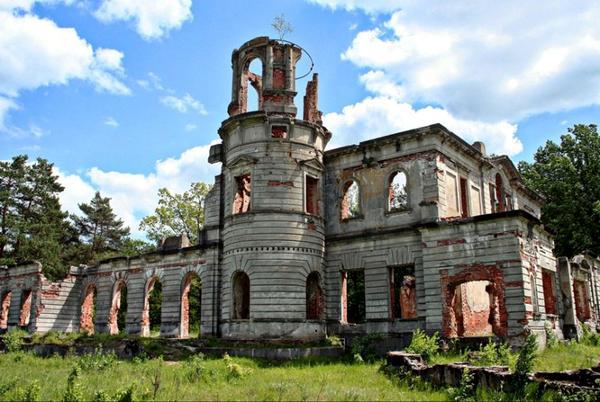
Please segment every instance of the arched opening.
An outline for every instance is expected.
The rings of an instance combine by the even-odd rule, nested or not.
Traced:
[[[117,334],[121,331],[125,331],[126,327],[127,303],[127,284],[122,280],[118,280],[113,287],[113,295],[109,318],[109,334]]]
[[[343,193],[341,207],[341,216],[342,220],[354,218],[358,217],[360,214],[360,190],[358,184],[355,180],[351,180],[346,182],[343,188]]]
[[[153,332],[158,336],[160,333],[162,297],[162,284],[158,277],[154,276],[148,280],[145,288],[144,307],[142,314],[142,336],[151,336]]]
[[[365,277],[363,268],[359,270],[342,271],[341,274],[342,278],[341,289],[342,316],[340,320],[344,323],[363,323],[366,319]]]
[[[232,319],[249,319],[250,305],[250,281],[248,275],[243,272],[238,272],[234,274],[233,281],[233,310]]]
[[[182,284],[181,299],[181,304],[180,337],[184,338],[189,337],[198,337],[201,333],[201,306],[202,284],[198,274],[191,272],[184,277]]]
[[[390,314],[392,319],[412,319],[417,318],[416,280],[414,273],[414,265],[409,265],[389,266],[390,292],[391,305]]]
[[[320,285],[320,277],[318,272],[313,272],[308,275],[306,285],[306,320],[318,320],[323,318],[324,306],[324,297],[322,289]]]
[[[255,58],[249,63],[244,76],[243,90],[246,94],[246,98],[245,111],[251,111],[262,110],[263,106],[262,89],[262,82],[263,66],[260,58]],[[252,90],[248,89],[250,85],[254,89]]]
[[[95,284],[89,284],[86,289],[84,295],[81,307],[80,326],[80,331],[90,335],[94,334],[95,327],[94,324],[95,320],[96,308],[95,302],[97,293],[97,289]]]
[[[495,179],[496,187],[495,185],[496,195],[496,201],[497,205],[495,206],[495,210],[496,212],[500,212],[505,211],[504,190],[503,185],[503,181],[501,175],[497,172]]]
[[[408,209],[407,178],[405,172],[400,171],[394,173],[389,177],[388,186],[388,211],[393,212],[404,211]]]
[[[21,298],[20,312],[19,321],[19,327],[24,327],[28,326],[30,322],[31,309],[32,301],[32,289],[23,290]]]
[[[577,319],[582,322],[588,321],[591,317],[591,311],[589,302],[590,298],[586,282],[582,280],[576,279],[573,282],[573,291],[575,302],[575,307]]]
[[[8,318],[10,305],[12,296],[12,292],[10,291],[6,291],[2,296],[1,302],[0,307],[1,305],[0,316],[0,329],[6,329],[8,326]]]

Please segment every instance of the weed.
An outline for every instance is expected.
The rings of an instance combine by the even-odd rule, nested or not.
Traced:
[[[522,375],[526,375],[532,371],[534,366],[535,359],[537,358],[537,351],[538,347],[537,340],[535,335],[531,334],[526,339],[525,343],[519,351],[515,366],[515,373]]]
[[[81,356],[78,361],[78,366],[82,371],[86,371],[90,370],[99,371],[104,370],[113,366],[117,361],[117,357],[114,352],[108,353],[104,353],[103,349],[101,344],[99,347],[95,349],[94,353],[88,354]]]
[[[558,344],[558,339],[551,324],[549,322],[545,322],[546,343],[546,347],[551,349],[552,348],[556,347]]]
[[[475,402],[475,387],[473,374],[469,370],[465,368],[462,373],[460,383],[458,387],[450,389],[449,394],[451,400],[457,402]]]
[[[334,346],[338,347],[343,346],[343,343],[341,338],[337,336],[330,336],[326,338],[326,344],[330,346]]]
[[[12,329],[8,331],[8,332],[1,336],[1,338],[8,352],[16,352],[21,350],[23,343],[23,338],[29,335],[27,332],[19,329]]]
[[[84,400],[83,393],[77,381],[80,375],[80,369],[78,365],[75,365],[72,369],[68,377],[67,382],[67,387],[63,395],[63,402],[79,402]]]
[[[227,372],[227,379],[236,379],[241,378],[251,373],[252,369],[242,367],[242,366],[234,362],[230,356],[226,352],[223,357],[223,360],[225,364]]]
[[[439,335],[437,331],[433,335],[429,336],[423,331],[421,329],[417,329],[413,334],[410,345],[406,349],[407,352],[419,354],[423,357],[424,360],[428,362],[438,353],[439,343]]]
[[[184,362],[185,372],[185,377],[188,381],[192,383],[201,380],[205,371],[204,362],[204,355],[200,353],[191,357]]]

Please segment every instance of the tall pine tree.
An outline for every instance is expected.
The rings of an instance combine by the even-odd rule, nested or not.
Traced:
[[[96,262],[100,259],[114,254],[120,251],[130,231],[128,227],[124,227],[124,222],[116,217],[110,204],[110,198],[101,196],[97,191],[94,197],[89,204],[84,203],[78,204],[83,216],[72,215],[72,219],[79,234],[80,238],[86,245],[88,262]]]
[[[64,189],[58,181],[58,177],[53,174],[53,165],[44,159],[38,158],[34,164],[29,163],[26,155],[15,156],[10,162],[0,162],[0,264],[12,264],[30,260],[37,260],[41,262],[46,276],[51,279],[58,279],[66,273],[68,265],[64,264],[62,257],[63,251],[77,241],[70,234],[72,230],[66,213],[62,212],[58,196]]]

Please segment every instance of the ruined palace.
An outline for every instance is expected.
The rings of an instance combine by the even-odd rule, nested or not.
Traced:
[[[227,109],[229,116],[219,128],[220,143],[211,147],[209,162],[222,164],[206,202],[205,225],[197,245],[182,237],[166,239],[157,252],[132,257],[112,258],[92,266],[72,267],[66,279],[52,284],[44,278],[39,262],[0,268],[1,329],[23,327],[32,332],[78,331],[148,335],[150,331],[149,294],[159,281],[162,287],[160,336],[186,338],[189,334],[190,283],[194,277],[201,281],[201,335],[235,339],[271,339],[312,340],[331,334],[384,333],[401,339],[419,328],[448,338],[494,336],[516,343],[532,331],[544,342],[547,326],[560,337],[577,337],[582,322],[599,323],[600,260],[585,255],[569,259],[554,256],[552,235],[539,222],[542,198],[525,186],[509,157],[488,155],[483,143],[470,144],[439,124],[388,135],[336,149],[324,150],[333,134],[323,126],[318,108],[318,77],[315,73],[306,85],[302,119],[297,119],[296,65],[304,52],[298,45],[259,36],[232,52],[232,99]],[[116,316],[125,309],[120,296],[126,291],[125,323],[120,327]],[[259,107],[248,111],[249,92],[253,90]],[[253,73],[249,67],[253,60],[261,61],[262,74]]]

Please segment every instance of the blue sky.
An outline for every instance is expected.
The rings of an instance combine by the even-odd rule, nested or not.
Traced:
[[[286,38],[309,50],[320,78],[320,105],[325,123],[334,134],[330,148],[440,121],[467,141],[484,140],[489,152],[508,154],[515,160],[531,160],[534,151],[548,139],[556,140],[574,123],[597,123],[600,106],[600,5],[586,1],[509,1],[311,0],[246,1],[138,0],[0,0],[0,160],[22,153],[44,157],[54,163],[66,189],[61,198],[64,208],[76,213],[78,203],[90,200],[95,189],[112,198],[115,210],[136,233],[138,220],[155,209],[157,188],[164,187],[183,192],[193,180],[211,182],[219,167],[206,163],[209,145],[218,139],[217,131],[230,99],[230,51],[257,35],[277,36],[270,26],[273,18],[283,13],[295,28]],[[307,80],[298,81],[298,106]],[[298,70],[309,68],[305,58]]]

